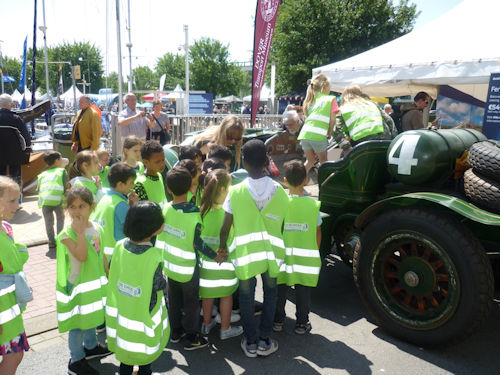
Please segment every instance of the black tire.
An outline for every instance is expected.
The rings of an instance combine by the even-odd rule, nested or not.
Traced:
[[[468,169],[464,174],[464,190],[467,197],[474,203],[481,207],[483,207],[490,211],[500,213],[500,183],[480,175],[472,169]]]
[[[486,176],[500,183],[500,143],[490,140],[473,144],[470,148],[468,156],[468,161],[475,171],[484,176]]]
[[[422,346],[448,345],[461,341],[474,332],[490,313],[494,287],[492,270],[485,251],[477,239],[453,217],[435,213],[429,210],[408,208],[392,210],[381,215],[368,225],[361,238],[361,246],[355,250],[353,266],[354,279],[362,300],[381,328],[400,339]],[[400,256],[399,266],[400,288],[394,279],[394,273],[391,268]],[[432,291],[423,297],[415,295],[419,288],[422,293],[427,289]],[[435,267],[434,279],[428,276]],[[422,302],[423,310],[419,309]]]

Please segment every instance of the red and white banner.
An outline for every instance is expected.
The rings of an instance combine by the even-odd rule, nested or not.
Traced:
[[[275,26],[280,0],[257,0],[257,6],[255,20],[254,45],[253,63],[252,84],[251,122],[251,127],[254,126],[256,116],[259,105],[260,96],[266,71]]]

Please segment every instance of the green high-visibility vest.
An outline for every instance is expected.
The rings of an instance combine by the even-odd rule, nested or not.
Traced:
[[[145,167],[143,163],[139,161],[138,160],[135,168],[133,168],[137,171],[136,172],[137,175],[142,174],[144,173]]]
[[[142,254],[134,254],[125,249],[124,244],[129,239],[123,239],[117,243],[111,262],[107,297],[106,314],[106,327],[108,348],[115,353],[117,360],[128,365],[143,365],[150,364],[161,355],[170,337],[170,329],[163,291],[156,291],[157,302],[150,313],[149,308],[151,299],[153,280],[156,269],[162,262],[161,250],[153,246]]]
[[[70,182],[72,187],[77,186],[82,186],[88,189],[92,192],[94,199],[94,203],[96,203],[100,200],[103,195],[102,189],[98,189],[96,182],[92,179],[88,179],[88,178],[81,176],[80,176],[73,178]]]
[[[284,228],[283,237],[286,251],[285,260],[280,269],[280,273],[277,280],[277,284],[285,284],[291,286],[298,284],[313,287],[317,286],[321,265],[321,260],[316,237],[317,226],[320,204],[321,203],[309,197],[296,197],[291,197],[284,223]]]
[[[103,256],[102,247],[97,243],[94,245],[99,246],[99,252],[97,252],[90,240],[86,239],[88,252],[86,261],[82,262],[79,275],[71,290],[68,291],[68,277],[70,269],[69,251],[66,246],[62,243],[61,238],[65,235],[76,242],[77,240],[77,235],[69,225],[58,235],[57,244],[57,270],[56,293],[56,306],[59,332],[64,332],[74,329],[79,329],[84,330],[97,327],[104,322],[104,307],[106,303],[106,290],[107,280],[104,269]],[[102,228],[96,225],[102,238]]]
[[[39,207],[48,206],[57,206],[63,203],[64,196],[64,192],[63,177],[65,170],[64,168],[52,168],[45,171],[38,175]]]
[[[260,212],[258,209],[244,182],[231,187],[229,193],[230,201],[233,214],[234,242],[228,247],[229,257],[233,264],[238,279],[245,280],[268,271],[271,277],[277,277],[280,267],[284,260],[285,250],[281,231],[288,204],[288,196],[280,185],[275,194],[266,206]]]
[[[220,264],[202,254],[200,255],[200,282],[199,293],[201,298],[218,298],[232,295],[236,290],[238,286],[238,280],[236,276],[234,267],[232,263],[227,261]],[[208,245],[216,252],[220,242],[220,231],[225,213],[221,206],[220,208],[212,209],[203,217],[203,226],[201,236],[204,242]],[[232,243],[232,231],[228,239],[228,243]]]
[[[383,119],[379,109],[376,104],[369,101],[363,100],[355,105],[349,104],[341,105],[340,110],[341,116],[345,123],[344,131],[353,141],[357,141],[368,136],[378,134],[384,132]]]
[[[193,276],[196,264],[196,256],[194,248],[194,237],[197,224],[201,223],[200,212],[186,213],[175,210],[172,205],[168,204],[163,209],[163,214],[165,222],[164,229],[162,233],[158,235],[155,246],[163,250],[164,267],[164,272],[169,278],[182,283],[188,282]]]
[[[155,181],[146,177],[146,175],[138,174],[135,181],[137,183],[142,183],[148,197],[148,200],[153,201],[159,204],[163,205],[166,201],[165,189],[164,187],[163,178],[161,174],[157,173],[159,179]]]
[[[109,188],[110,186],[108,178],[109,168],[110,168],[109,166],[105,166],[98,175],[100,177],[101,183],[101,187],[105,188]]]
[[[0,289],[0,325],[2,329],[0,336],[0,344],[5,344],[23,332],[24,328],[21,310],[16,297],[15,290],[14,275],[21,272],[24,264],[28,258],[28,254],[25,246],[20,244],[16,244],[9,236],[0,230],[0,245],[2,252],[0,259],[3,269],[0,273],[0,278],[6,278],[5,283],[2,282],[2,289]]]
[[[306,119],[297,139],[300,140],[304,139],[306,140],[321,141],[325,139],[328,134],[331,112],[332,101],[336,100],[335,96],[326,95],[321,93],[316,95],[315,99],[308,112]]]
[[[91,220],[106,229],[103,233],[101,240],[101,246],[103,249],[105,255],[110,259],[117,241],[114,236],[114,218],[116,206],[121,202],[129,203],[121,194],[106,194],[99,202],[91,216]]]

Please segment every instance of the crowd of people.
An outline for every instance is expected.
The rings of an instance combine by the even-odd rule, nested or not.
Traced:
[[[204,348],[216,323],[220,323],[219,338],[224,340],[243,335],[239,345],[247,357],[268,356],[278,350],[278,342],[271,333],[284,330],[286,295],[293,285],[296,295],[296,334],[303,335],[312,330],[309,318],[311,288],[317,285],[321,264],[319,249],[321,241],[319,202],[305,195],[304,188],[308,181],[308,172],[314,165],[327,161],[328,139],[333,136],[345,154],[362,141],[394,138],[398,132],[387,108],[381,109],[357,86],[346,87],[339,104],[330,91],[329,79],[321,73],[309,82],[304,107],[289,107],[283,116],[283,126],[290,134],[297,134],[307,161],[293,160],[284,164],[284,181],[289,193],[267,173],[269,160],[264,143],[259,140],[243,141],[244,128],[238,116],[227,115],[220,125],[210,127],[196,137],[193,146],[181,146],[177,164],[166,168],[163,142],[169,129],[168,117],[162,116],[160,103],[155,101],[151,115],[136,110],[136,95],[126,94],[126,108],[119,116],[123,147],[120,161],[111,165],[109,152],[98,149],[97,119],[87,97],[82,96],[73,131],[73,150],[78,153],[67,171],[64,158],[58,151],[47,151],[43,157],[49,168],[38,176],[39,203],[44,217],[49,246],[57,249],[57,272],[56,295],[59,332],[68,332],[69,353],[68,374],[98,374],[86,360],[114,353],[120,364],[120,374],[132,374],[134,364],[140,367],[138,374],[152,374],[151,364],[160,356],[168,342],[181,343],[186,351]],[[22,310],[30,298],[20,292],[29,288],[21,270],[28,257],[25,248],[15,242],[9,220],[17,210],[20,191],[18,181],[0,175],[0,236],[3,250],[0,259],[0,305],[4,313],[0,314],[0,373],[14,373],[29,346],[22,320]],[[418,93],[413,106],[402,114],[401,121],[404,130],[424,127],[418,112],[430,103],[428,94]],[[3,94],[0,98],[0,129],[8,121],[23,137],[23,129],[10,109],[12,103]],[[261,307],[255,304],[256,278],[261,275],[264,299]],[[257,312],[261,315],[258,329],[254,317]],[[64,208],[71,222],[64,225]],[[17,159],[9,164],[18,166]]]

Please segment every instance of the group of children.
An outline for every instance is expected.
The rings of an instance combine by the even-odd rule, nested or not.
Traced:
[[[205,161],[195,147],[181,147],[178,163],[165,173],[164,148],[156,141],[141,142],[133,137],[126,137],[121,161],[108,168],[109,154],[84,151],[78,153],[67,178],[59,162],[60,154],[49,152],[46,156],[49,169],[39,183],[40,195],[49,190],[51,198],[39,198],[42,206],[64,201],[72,224],[60,229],[58,221],[56,295],[59,331],[69,331],[68,341],[71,358],[68,365],[68,374],[98,374],[86,360],[114,352],[120,363],[120,374],[132,374],[134,364],[139,366],[139,374],[151,374],[151,363],[160,356],[168,341],[177,343],[184,339],[184,350],[194,350],[208,346],[207,337],[218,320],[221,324],[220,339],[224,340],[244,334],[240,347],[248,357],[267,356],[278,350],[278,342],[271,338],[271,331],[283,331],[287,289],[293,285],[297,294],[296,334],[304,334],[312,329],[308,318],[310,287],[316,286],[321,265],[319,251],[321,222],[318,202],[303,195],[307,177],[303,162],[296,160],[285,164],[285,180],[290,192],[289,197],[281,185],[266,175],[267,157],[265,146],[260,140],[249,141],[242,148],[242,162],[249,176],[236,185],[227,169],[233,157],[231,152],[223,146],[212,145]],[[255,288],[257,274],[263,279],[264,297],[258,334],[255,319]],[[239,305],[239,315],[233,311],[233,294]],[[220,315],[213,314],[217,298]],[[241,317],[241,326],[230,325]],[[203,319],[200,326],[200,300]],[[69,179],[71,187],[64,185]]]

